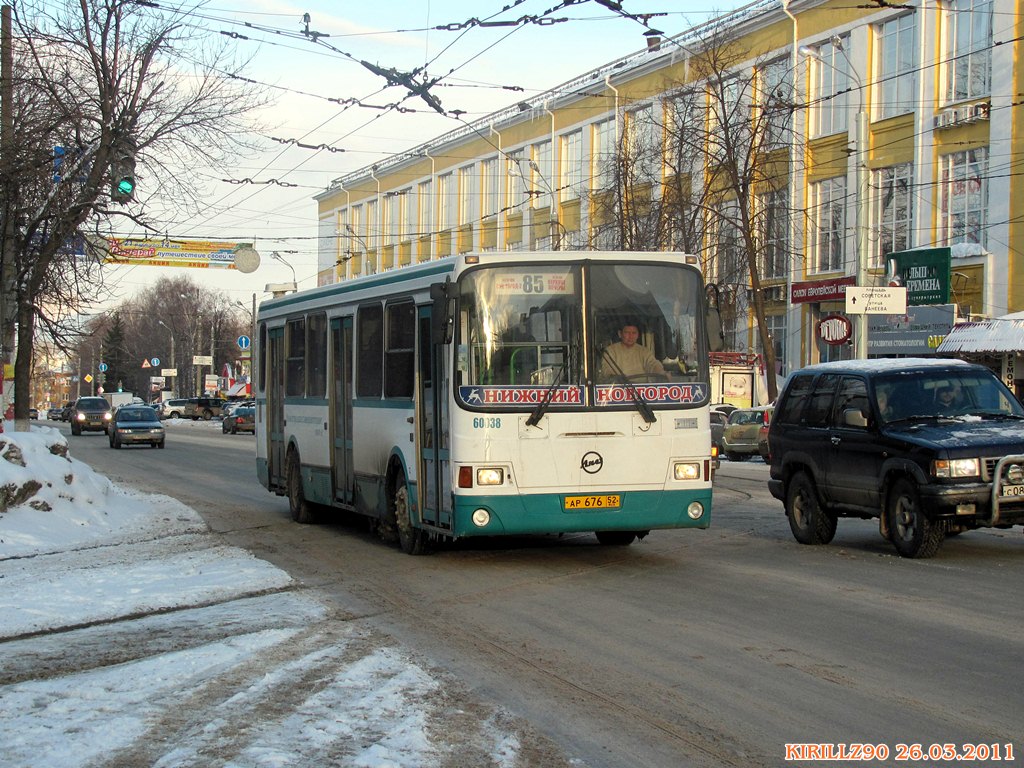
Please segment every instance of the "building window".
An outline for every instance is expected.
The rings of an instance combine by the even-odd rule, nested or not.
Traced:
[[[529,199],[528,192],[531,169],[525,160],[523,150],[516,151],[507,153],[507,168],[508,186],[507,190],[508,204],[511,214],[522,213],[524,208],[528,206]]]
[[[428,235],[432,234],[433,226],[433,205],[434,199],[432,195],[432,182],[429,180],[420,183],[418,186],[418,229],[420,236]]]
[[[532,207],[539,208],[550,208],[552,204],[552,195],[553,167],[552,146],[550,140],[536,144],[532,146],[531,179],[531,186],[533,202]]]
[[[913,245],[911,233],[913,210],[913,197],[911,193],[912,175],[912,165],[908,163],[876,170],[873,175],[874,198],[873,215],[875,229],[872,239],[878,244],[872,251],[872,267],[884,266],[886,254],[909,249]]]
[[[593,186],[595,190],[610,189],[614,183],[617,138],[616,133],[616,120],[613,118],[595,123],[592,127],[593,134],[592,139],[592,157],[593,165],[592,172]]]
[[[627,113],[627,133],[630,165],[633,178],[637,183],[658,183],[661,178],[662,156],[657,127],[654,122],[652,106],[648,105]]]
[[[439,204],[438,225],[441,232],[453,229],[455,225],[455,186],[453,176],[450,172],[438,177],[437,182],[438,204]]]
[[[791,128],[794,103],[792,69],[789,59],[779,59],[766,64],[761,72],[761,91],[762,129],[764,133],[761,142],[765,150],[788,147],[791,141]]]
[[[830,272],[842,270],[844,266],[844,245],[845,237],[846,181],[845,177],[836,177],[809,184],[810,216],[812,224],[811,249],[811,262],[818,272]]]
[[[561,179],[560,184],[560,197],[561,201],[578,199],[581,195],[583,177],[582,142],[582,131],[577,131],[561,137],[560,156]]]
[[[366,238],[368,250],[376,249],[380,247],[380,224],[378,212],[379,208],[378,201],[376,199],[367,201],[366,206]]]
[[[760,232],[762,240],[760,273],[762,278],[784,278],[788,272],[789,250],[789,187],[784,187],[761,195],[759,199],[761,207],[760,224]]]
[[[460,168],[458,174],[459,187],[458,198],[458,221],[460,225],[470,224],[476,220],[478,203],[476,167],[475,164]]]
[[[501,211],[501,182],[502,176],[499,172],[499,166],[498,157],[483,160],[481,168],[482,186],[481,216],[485,217],[495,216]]]
[[[768,332],[775,355],[777,370],[780,373],[785,373],[784,366],[786,346],[786,314],[769,315],[765,318]]]
[[[916,26],[915,15],[908,14],[886,21],[876,27],[879,55],[877,91],[875,102],[876,118],[881,119],[912,112],[917,106]]]
[[[946,246],[961,243],[975,243],[985,245],[986,212],[987,204],[987,148],[979,148],[940,157],[940,238]]]
[[[400,200],[401,219],[400,236],[401,240],[409,240],[413,235],[416,230],[416,217],[417,211],[413,188],[402,189]]]
[[[713,224],[716,257],[713,269],[717,282],[728,284],[745,284],[749,281],[741,233],[738,224],[740,220],[740,210],[735,200],[717,206]]]
[[[849,41],[848,35],[834,42],[823,43],[815,49],[813,83],[812,136],[817,137],[848,131],[848,120],[850,80],[846,52]]]
[[[946,15],[947,27],[947,41],[946,102],[952,102],[988,96],[991,90],[992,4],[991,0],[953,0]]]
[[[399,207],[399,198],[397,194],[389,192],[382,207],[382,212],[383,220],[382,224],[383,246],[392,246],[395,244],[399,220],[400,220]]]

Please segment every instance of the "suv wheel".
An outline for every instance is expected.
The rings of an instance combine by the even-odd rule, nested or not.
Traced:
[[[211,419],[213,415],[212,411],[209,409],[204,409],[202,416],[203,420],[207,420],[207,421]]]
[[[789,484],[786,502],[786,511],[792,533],[798,542],[809,545],[826,544],[832,540],[836,532],[837,520],[835,516],[822,510],[817,495],[814,483],[806,473],[798,472],[792,479]]]
[[[889,495],[886,511],[890,538],[900,556],[910,558],[927,558],[935,555],[945,538],[943,527],[928,519],[922,507],[916,485],[909,480],[901,479],[895,483]]]

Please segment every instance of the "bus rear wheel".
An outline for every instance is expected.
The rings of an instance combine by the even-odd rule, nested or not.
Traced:
[[[293,451],[289,456],[287,467],[287,479],[289,508],[292,519],[296,522],[303,524],[309,524],[315,522],[315,515],[311,504],[305,498],[302,483],[301,468],[298,454]]]
[[[636,533],[631,531],[596,531],[595,534],[600,544],[607,546],[628,546],[636,539]]]
[[[407,554],[414,555],[420,555],[425,553],[427,549],[427,535],[425,531],[413,526],[409,510],[408,489],[404,477],[398,476],[393,503],[393,511],[401,549]]]

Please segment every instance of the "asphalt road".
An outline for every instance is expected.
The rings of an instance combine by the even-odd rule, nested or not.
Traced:
[[[176,497],[195,508],[227,542],[245,547],[325,594],[352,617],[369,618],[459,676],[474,692],[522,716],[588,766],[779,766],[787,762],[787,744],[865,744],[889,753],[874,765],[942,765],[967,756],[972,745],[1011,745],[1017,760],[1024,759],[1020,730],[1024,701],[1024,540],[1021,530],[972,532],[950,539],[934,560],[901,560],[869,521],[840,521],[835,541],[826,547],[802,547],[792,539],[781,507],[766,491],[767,468],[762,462],[724,463],[716,479],[712,527],[706,531],[657,531],[629,548],[601,547],[591,534],[460,543],[415,559],[374,539],[358,521],[341,520],[309,527],[290,522],[285,499],[267,493],[254,478],[254,437],[221,435],[218,429],[171,425],[164,451],[139,448],[111,451],[102,434],[69,438],[73,454],[117,482]],[[931,745],[954,745],[944,756],[927,760]]]

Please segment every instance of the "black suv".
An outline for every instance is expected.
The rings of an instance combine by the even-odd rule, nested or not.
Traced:
[[[72,435],[79,435],[84,431],[100,431],[107,432],[112,416],[111,406],[105,398],[88,396],[78,398],[70,410],[69,418]]]
[[[769,491],[783,502],[794,537],[803,544],[827,544],[835,534],[838,517],[880,518],[880,531],[904,557],[930,557],[937,552],[945,537],[979,527],[1007,528],[1024,522],[1024,409],[1002,382],[987,368],[955,360],[905,358],[836,362],[812,366],[793,373],[780,397],[770,427],[771,461]]]

